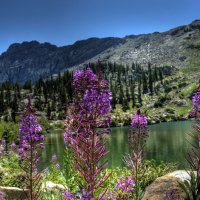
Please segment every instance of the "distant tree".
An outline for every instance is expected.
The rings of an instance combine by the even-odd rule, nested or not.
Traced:
[[[1,89],[0,96],[0,115],[2,115],[5,110],[4,96],[4,94],[2,90]]]
[[[150,95],[153,95],[153,81],[152,74],[151,65],[152,64],[148,63],[148,67],[149,81],[149,87]]]
[[[163,85],[163,75],[162,70],[163,69],[159,68],[159,75],[160,81]]]
[[[155,65],[154,70],[154,80],[157,81],[158,81],[158,76],[157,67]]]
[[[135,63],[132,63],[132,70],[135,70]]]
[[[47,113],[46,111],[47,115],[48,120],[52,119],[51,118],[51,110],[50,103],[48,103],[47,106]]]
[[[143,94],[146,94],[148,91],[148,86],[147,82],[146,73],[144,72],[142,73],[143,87]]]
[[[124,112],[128,110],[129,109],[129,105],[127,99],[125,98],[123,98],[122,109]]]
[[[138,102],[141,108],[142,104],[142,96],[141,92],[142,94],[141,89],[141,78],[139,78],[138,81]]]
[[[27,80],[24,85],[23,88],[23,89],[30,90],[28,91],[32,92],[32,84],[31,80]]]

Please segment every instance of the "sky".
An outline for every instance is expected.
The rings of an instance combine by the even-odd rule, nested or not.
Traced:
[[[29,41],[36,40],[40,42],[49,42],[58,46],[61,46],[71,44],[78,40],[86,39],[90,37],[123,37],[127,35],[136,34],[149,33],[157,31],[161,32],[166,31],[177,26],[188,24],[196,19],[200,19],[200,0],[0,0],[0,53],[5,52],[11,43],[20,43],[24,41]]]

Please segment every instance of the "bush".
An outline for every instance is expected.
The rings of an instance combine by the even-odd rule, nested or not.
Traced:
[[[18,135],[19,125],[17,123],[11,122],[6,122],[2,121],[1,123],[0,121],[0,138],[2,138],[7,139],[5,140],[9,143],[13,143],[11,142],[17,141],[18,137]]]
[[[11,154],[7,156],[5,156],[1,159],[0,168],[0,182],[2,186],[19,187],[21,187],[21,184],[24,178],[21,172],[21,170],[19,166],[19,160],[17,155],[15,154]]]

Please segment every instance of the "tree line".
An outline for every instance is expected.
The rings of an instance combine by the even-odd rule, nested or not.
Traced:
[[[65,118],[66,105],[72,101],[72,86],[73,70],[67,70],[64,72],[50,77],[46,79],[40,79],[34,83],[30,82],[32,81],[28,79],[22,87],[17,83],[5,82],[0,85],[0,118],[6,121],[15,121],[21,110],[21,105],[24,103],[27,93],[31,93],[32,95],[34,105],[37,110],[45,114],[49,120],[56,119],[61,119]],[[171,68],[167,66],[163,67],[156,67],[149,63],[147,66],[142,66],[137,63],[132,63],[132,66],[108,62],[103,63],[89,63],[88,65],[95,73],[99,70],[103,77],[105,79],[109,81],[110,87],[112,94],[112,99],[111,101],[112,109],[115,109],[117,104],[121,104],[124,112],[131,107],[141,107],[143,103],[142,96],[147,94],[152,96],[157,94],[162,86],[164,77],[171,75]]]

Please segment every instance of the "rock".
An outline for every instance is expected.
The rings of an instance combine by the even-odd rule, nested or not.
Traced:
[[[178,99],[180,100],[176,100],[172,102],[174,104],[178,106],[187,106],[187,101],[184,99]]]
[[[42,186],[42,190],[45,190],[46,189],[53,192],[57,192],[58,191],[63,192],[69,189],[67,187],[62,185],[63,184],[56,184],[50,181],[45,182]]]
[[[146,189],[143,197],[142,200],[162,200],[166,199],[166,192],[170,192],[169,191],[174,189],[180,192],[181,199],[184,199],[184,192],[180,189],[179,184],[179,182],[183,182],[185,180],[189,180],[190,178],[190,177],[186,171],[182,170],[178,170],[164,176],[157,178],[153,183],[148,186],[147,187]]]
[[[26,200],[28,195],[28,190],[25,190],[25,191],[22,189],[15,187],[4,187],[0,186],[0,192],[4,194],[3,195],[4,199],[14,200],[18,200],[18,199],[22,200]]]
[[[176,114],[175,110],[170,108],[166,108],[165,111],[170,114]]]
[[[121,38],[115,38],[111,37],[103,38],[91,38],[75,42],[74,44],[61,47],[58,47],[49,43],[40,43],[35,41],[12,44],[6,51],[0,55],[0,82],[4,82],[8,80],[14,83],[18,82],[23,85],[27,80],[37,81],[41,77],[46,78],[52,75],[55,77],[59,72],[63,72],[68,67],[77,67],[80,65],[84,66],[84,64],[95,62],[100,58],[106,62],[119,63],[124,65],[128,64],[131,65],[135,61],[145,66],[150,62],[156,66],[166,66],[191,67],[192,62],[198,65],[199,61],[199,51],[200,45],[194,42],[199,40],[199,34],[200,30],[199,25],[199,20],[188,25],[179,27],[162,33],[156,33],[136,35],[131,35]],[[169,67],[164,69],[163,75],[170,75],[174,73],[174,67]]]

